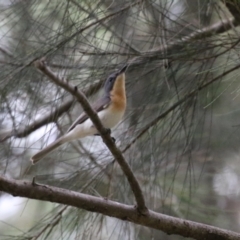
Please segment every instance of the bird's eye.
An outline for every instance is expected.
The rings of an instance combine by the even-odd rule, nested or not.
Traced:
[[[109,80],[109,82],[113,82],[114,78],[112,76]]]

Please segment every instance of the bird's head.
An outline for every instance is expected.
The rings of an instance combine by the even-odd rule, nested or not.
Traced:
[[[115,89],[117,91],[123,88],[124,88],[125,91],[125,72],[128,66],[129,65],[125,65],[122,69],[118,71],[111,74],[107,79],[104,86],[105,94],[108,95],[112,92],[111,91]]]

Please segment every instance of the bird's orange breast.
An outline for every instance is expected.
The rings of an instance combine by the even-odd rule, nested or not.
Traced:
[[[124,73],[120,75],[119,75],[116,80],[114,84],[113,88],[110,94],[111,98],[111,107],[113,111],[122,111],[124,112],[126,108],[126,103],[127,103],[126,99],[125,82],[125,75]]]

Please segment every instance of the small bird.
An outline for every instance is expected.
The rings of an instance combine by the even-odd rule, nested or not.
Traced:
[[[126,64],[122,69],[118,71],[111,74],[107,79],[104,85],[104,96],[95,102],[92,106],[97,113],[102,123],[105,128],[110,129],[117,125],[123,117],[126,107],[127,99],[126,101],[125,80],[125,72],[128,66]],[[93,135],[98,135],[98,132],[94,125],[85,112],[83,112],[70,127],[65,135],[64,135],[37,153],[31,158],[32,164],[36,163],[48,154],[58,147],[67,142]]]

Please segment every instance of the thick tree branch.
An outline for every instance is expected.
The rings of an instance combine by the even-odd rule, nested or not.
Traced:
[[[203,224],[177,218],[158,213],[150,210],[146,214],[142,215],[134,206],[131,206],[89,195],[68,190],[55,187],[51,187],[46,185],[37,185],[30,182],[11,180],[0,176],[0,191],[6,192],[14,196],[24,197],[39,200],[48,201],[75,207],[117,218],[123,220],[160,230],[168,234],[177,234],[185,237],[189,237],[198,240],[211,240],[215,239],[228,240],[240,240],[240,234],[215,227]]]
[[[84,110],[92,121],[99,132],[104,142],[108,148],[119,164],[122,170],[126,176],[133,192],[137,203],[137,209],[143,214],[147,214],[147,209],[145,205],[144,197],[139,184],[132,171],[129,165],[124,158],[120,150],[116,146],[114,142],[111,138],[110,134],[106,134],[106,130],[103,126],[96,112],[92,108],[88,101],[83,93],[77,90],[77,88],[68,83],[66,80],[60,78],[48,68],[45,64],[43,60],[35,61],[35,66],[43,73],[53,82],[57,85],[63,88],[74,96],[77,97],[76,98],[82,106]]]

